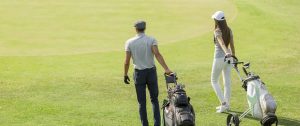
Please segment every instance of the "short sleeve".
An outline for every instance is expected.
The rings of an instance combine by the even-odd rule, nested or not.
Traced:
[[[128,40],[125,44],[125,51],[131,52],[129,47],[129,43]]]
[[[217,37],[218,36],[222,36],[222,33],[220,29],[216,29],[214,32],[214,36]]]
[[[152,40],[152,45],[158,45],[157,41],[154,37]]]
[[[231,29],[230,32],[230,42],[233,43],[233,34]]]

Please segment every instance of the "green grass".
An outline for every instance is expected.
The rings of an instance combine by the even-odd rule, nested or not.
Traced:
[[[96,52],[108,52],[114,50],[120,51],[124,47],[123,42],[134,32],[133,23],[138,19],[143,19],[148,21],[149,28],[147,31],[155,36],[161,43],[174,42],[197,36],[207,30],[211,23],[209,18],[212,12],[216,7],[228,11],[228,15],[236,15],[236,7],[230,2],[220,2],[223,4],[215,6],[215,3],[220,0],[203,1],[193,0],[185,1],[175,0],[155,0],[147,2],[141,2],[137,0],[100,0],[74,0],[67,0],[63,1],[57,0],[46,0],[42,1],[36,0],[28,0],[20,1],[2,0],[1,5],[0,12],[4,18],[0,21],[1,31],[0,37],[2,41],[0,49],[0,54],[5,55],[28,55],[32,56],[41,55],[57,55],[76,54]]]
[[[33,126],[37,125],[46,126],[100,125],[107,126],[140,126],[138,110],[134,85],[126,85],[122,83],[124,51],[124,41],[135,34],[131,24],[137,19],[145,19],[148,23],[147,33],[156,37],[159,41],[161,51],[171,69],[179,74],[179,81],[185,84],[188,95],[192,98],[191,102],[195,109],[197,118],[196,123],[201,126],[224,126],[227,114],[216,114],[215,111],[218,101],[212,89],[210,82],[210,75],[213,56],[213,47],[212,36],[213,22],[209,16],[216,10],[224,10],[229,20],[229,24],[233,30],[238,59],[252,62],[252,69],[259,74],[276,100],[278,105],[277,115],[282,126],[293,126],[300,125],[300,111],[299,107],[300,101],[299,84],[300,66],[299,37],[300,29],[298,13],[300,2],[296,0],[280,0],[264,1],[258,0],[248,1],[244,0],[224,1],[201,1],[195,0],[185,1],[175,0],[143,2],[132,0],[123,1],[95,0],[81,1],[77,0],[53,1],[40,1],[34,0],[15,1],[1,0],[0,11],[3,17],[0,22],[0,125],[7,126]],[[232,75],[232,110],[242,112],[247,108],[246,97],[236,75],[233,70]],[[161,102],[166,96],[163,74],[163,70],[158,65],[158,73],[160,93],[159,98]],[[241,122],[242,126],[260,125],[258,120],[248,118]],[[152,126],[152,114],[150,101],[148,97],[147,102],[149,122]],[[132,77],[132,65],[129,76]]]

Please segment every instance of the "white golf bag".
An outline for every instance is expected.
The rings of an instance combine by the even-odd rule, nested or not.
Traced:
[[[270,126],[273,124],[278,125],[278,122],[277,117],[275,114],[277,106],[275,101],[273,97],[268,91],[266,88],[265,84],[261,81],[260,77],[251,72],[248,72],[249,66],[250,68],[250,63],[248,63],[244,64],[243,62],[236,62],[238,61],[231,63],[236,71],[237,71],[239,77],[243,84],[242,87],[246,90],[247,96],[246,94],[249,107],[244,113],[239,116],[235,114],[229,114],[227,118],[227,125],[231,125],[232,124],[236,126],[238,126],[241,119],[245,117],[250,112],[252,116],[261,120],[261,122],[260,120],[262,126]],[[241,76],[238,68],[238,64],[243,64],[243,68],[244,74],[245,72],[246,77],[244,78]]]
[[[267,91],[265,84],[260,80],[259,76],[251,75],[245,80],[244,81],[244,88],[246,89],[247,93],[247,99],[249,107],[251,110],[251,114],[256,118],[261,119],[265,118],[269,116],[275,115],[276,110],[277,106],[275,101],[271,94]]]

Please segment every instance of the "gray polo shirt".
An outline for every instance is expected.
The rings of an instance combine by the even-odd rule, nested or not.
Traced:
[[[125,51],[127,51],[131,52],[132,57],[135,70],[136,69],[141,70],[149,68],[155,67],[154,58],[154,56],[152,52],[152,48],[150,48],[154,45],[157,45],[157,42],[155,38],[151,37],[148,36],[143,33],[139,33],[141,34],[138,34],[134,37],[126,41],[125,47]]]

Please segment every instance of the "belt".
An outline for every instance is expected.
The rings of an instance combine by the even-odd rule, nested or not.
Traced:
[[[137,71],[143,71],[147,70],[145,71],[149,70],[153,70],[157,68],[155,66],[151,68],[141,69],[143,70],[135,69],[133,70]]]

